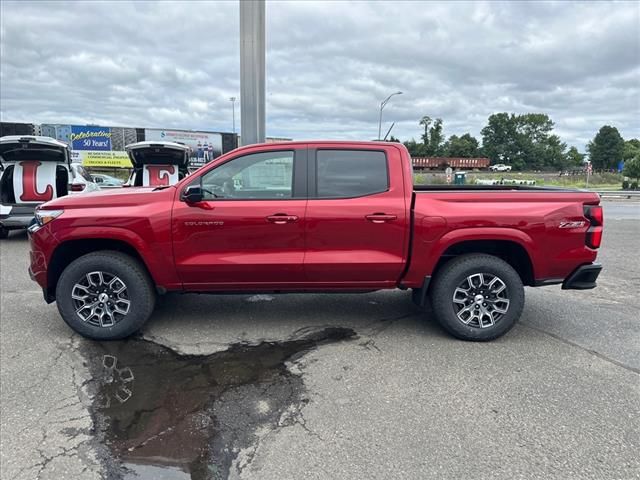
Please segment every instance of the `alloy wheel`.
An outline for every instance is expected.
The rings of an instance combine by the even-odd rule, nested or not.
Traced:
[[[76,313],[81,320],[96,327],[112,327],[124,318],[129,312],[131,304],[128,294],[126,285],[118,276],[102,271],[89,272],[73,286],[71,294]]]
[[[459,320],[466,325],[477,328],[487,328],[496,324],[507,313],[510,303],[507,286],[503,280],[495,275],[487,273],[476,273],[466,277],[455,290],[453,296],[453,306]]]

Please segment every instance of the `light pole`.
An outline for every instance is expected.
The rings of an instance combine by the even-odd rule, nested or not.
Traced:
[[[380,141],[381,133],[382,111],[391,98],[395,95],[399,95],[403,93],[404,92],[399,91],[393,93],[386,98],[386,99],[382,101],[380,105],[379,116],[378,141],[379,139]]]
[[[233,96],[228,99],[232,102],[232,124],[233,128],[232,132],[235,134],[236,133],[235,126],[235,104],[236,98],[237,97]]]

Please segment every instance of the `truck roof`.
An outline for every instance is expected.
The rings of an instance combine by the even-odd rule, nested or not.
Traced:
[[[261,143],[246,145],[240,147],[233,151],[252,150],[258,147],[293,147],[305,145],[342,145],[350,147],[359,146],[405,146],[401,143],[396,142],[378,141],[350,140],[300,140],[298,141],[285,141],[277,142]]]

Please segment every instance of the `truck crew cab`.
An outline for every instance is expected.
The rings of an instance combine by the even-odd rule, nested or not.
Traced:
[[[174,185],[150,188],[131,188],[50,201],[36,211],[37,224],[30,228],[32,277],[42,288],[47,302],[56,301],[62,318],[78,333],[94,339],[121,339],[140,329],[153,312],[156,295],[168,292],[358,292],[382,289],[412,289],[414,301],[423,306],[430,297],[436,320],[452,335],[465,340],[489,340],[505,334],[520,317],[524,304],[524,286],[562,284],[563,288],[592,289],[601,268],[595,261],[602,234],[603,220],[598,194],[583,191],[505,186],[413,186],[411,159],[405,147],[397,142],[293,142],[247,146],[225,154]]]

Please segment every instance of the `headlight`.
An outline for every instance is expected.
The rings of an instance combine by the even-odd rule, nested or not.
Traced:
[[[54,210],[40,209],[35,211],[35,217],[36,221],[39,226],[43,226],[50,222],[61,215],[65,210]]]

